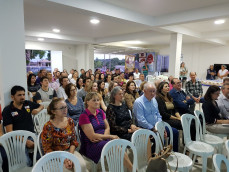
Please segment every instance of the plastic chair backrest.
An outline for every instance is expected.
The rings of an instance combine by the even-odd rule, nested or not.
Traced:
[[[146,77],[146,81],[150,82],[154,82],[155,77],[152,75],[147,75]]]
[[[3,120],[1,120],[2,132],[5,134],[6,133],[5,128],[3,125]]]
[[[153,136],[155,139],[155,152],[158,153],[159,151],[159,143],[157,135],[152,131],[147,129],[140,129],[136,131],[132,134],[131,141],[134,145],[136,149],[137,153],[138,165],[138,169],[142,169],[140,168],[147,166],[148,159],[147,152],[148,140],[150,136]]]
[[[225,163],[226,167],[227,170],[225,171],[229,171],[229,160],[227,159],[226,158],[224,155],[220,154],[214,154],[213,157],[213,162],[215,169],[216,172],[221,172],[222,170],[221,169],[221,165],[222,161]]]
[[[40,104],[44,106],[44,109],[48,109],[47,108],[51,102],[41,102]]]
[[[185,144],[187,144],[193,140],[191,140],[191,136],[190,129],[191,123],[194,119],[195,123],[196,133],[196,139],[194,140],[198,141],[200,140],[199,127],[200,123],[199,125],[199,120],[197,120],[195,116],[190,114],[183,114],[181,117],[181,121],[183,130],[184,140]]]
[[[203,113],[204,112],[198,111],[200,110],[195,110],[194,113],[196,117],[199,121],[200,126],[200,130],[198,131],[200,131],[200,135],[201,139],[203,139],[203,135],[207,133],[206,130],[206,124],[205,117]],[[202,117],[202,125],[200,121],[200,120]]]
[[[38,150],[41,156],[41,158],[44,154],[42,146],[41,133],[43,132],[40,132],[37,137],[37,140]]]
[[[0,143],[4,148],[5,149],[8,161],[9,171],[15,171],[20,168],[25,167],[27,166],[27,162],[26,164],[27,158],[25,152],[27,138],[30,137],[33,139],[34,143],[34,149],[33,164],[37,163],[36,162],[37,146],[37,142],[35,134],[29,131],[21,130],[16,130],[18,131],[13,131],[5,134],[0,137]]]
[[[226,140],[225,143],[225,147],[227,151],[227,157],[229,161],[229,140]]]
[[[158,131],[159,134],[158,135],[159,142],[160,146],[160,150],[164,149],[163,148],[163,145],[162,145],[163,142],[164,144],[164,135],[165,127],[168,127],[170,136],[169,141],[170,139],[170,143],[169,144],[173,145],[173,132],[171,127],[168,123],[161,121],[159,122],[157,122],[155,126],[157,131]],[[161,144],[160,138],[161,140],[162,138],[162,142],[162,143]]]
[[[39,112],[39,113],[34,116],[33,120],[36,132],[37,132],[37,134],[41,132],[43,130],[43,126],[46,125],[44,124],[50,120],[50,115],[47,114],[47,109],[43,109],[43,110]]]
[[[137,154],[136,149],[133,144],[129,141],[122,139],[116,139],[107,143],[103,148],[101,155],[101,159],[102,171],[105,172],[106,172],[105,165],[105,159],[106,159],[108,166],[108,171],[111,172],[124,172],[124,155],[126,151],[126,148],[131,148],[133,152],[133,165],[132,172],[136,172],[137,166]]]
[[[71,160],[73,162],[74,166],[74,171],[81,172],[81,168],[80,163],[76,156],[68,152],[64,151],[55,151],[50,153],[49,153],[43,156],[35,165],[32,170],[32,172],[63,172],[64,160],[67,159]]]

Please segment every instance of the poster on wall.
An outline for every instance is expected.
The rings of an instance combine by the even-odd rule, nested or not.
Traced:
[[[26,61],[26,66],[27,74],[30,71],[32,71],[36,76],[41,69],[45,69],[48,71],[46,72],[51,72],[51,55],[50,51],[46,50],[30,50],[26,49],[25,51]]]
[[[126,55],[125,58],[125,68],[127,68],[129,72],[132,72],[134,70],[135,66],[135,56],[133,55]]]
[[[146,62],[147,60],[148,70],[149,72],[153,72],[154,70],[154,64],[155,56],[156,56],[155,52],[150,52],[152,53],[147,53]]]
[[[142,69],[142,68],[145,64],[146,58],[146,53],[140,53],[139,56],[139,68]]]

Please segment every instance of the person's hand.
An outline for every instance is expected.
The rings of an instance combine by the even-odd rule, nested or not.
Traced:
[[[165,129],[164,134],[164,138],[167,138],[167,133]]]
[[[67,159],[65,159],[64,162],[65,167],[68,169],[72,169],[73,168],[73,164],[71,160]]]
[[[91,142],[96,143],[102,141],[102,139],[93,139],[95,140],[91,140]]]
[[[132,124],[131,127],[130,127],[133,132],[134,132],[139,129],[137,126]]]
[[[193,98],[196,103],[199,103],[199,100],[201,99],[194,97]]]
[[[186,96],[186,100],[192,99],[190,97],[190,96]]]
[[[26,143],[26,147],[29,148],[34,148],[34,142],[30,140],[27,140]]]
[[[110,135],[110,139],[112,140],[114,139],[118,139],[120,138],[116,135]]]

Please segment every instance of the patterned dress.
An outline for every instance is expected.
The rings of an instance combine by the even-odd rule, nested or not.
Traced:
[[[58,128],[56,127],[49,121],[44,125],[42,133],[41,132],[42,147],[45,154],[49,152],[56,151],[64,151],[70,148],[71,145],[73,145],[77,147],[78,145],[77,139],[75,133],[75,128],[73,120],[71,118],[67,118],[68,122],[67,126],[64,128]]]
[[[96,163],[98,163],[100,159],[101,153],[104,146],[108,141],[110,141],[109,139],[94,143],[89,140],[91,139],[88,138],[80,127],[81,142],[80,153],[94,161]],[[99,109],[96,110],[96,116],[92,114],[91,113],[87,108],[81,115],[79,119],[79,126],[81,126],[85,124],[90,124],[93,126],[94,132],[100,134],[104,134],[105,130],[105,125],[104,120],[106,119],[105,115],[103,111]]]

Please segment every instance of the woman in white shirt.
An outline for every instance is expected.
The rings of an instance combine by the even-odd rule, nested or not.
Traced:
[[[218,72],[218,76],[220,79],[224,79],[223,78],[228,76],[229,73],[227,69],[226,70],[227,66],[225,65],[221,65],[221,68]]]
[[[71,80],[69,81],[73,84],[76,85],[76,83],[78,76],[78,72],[76,72],[78,71],[74,72]]]

